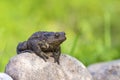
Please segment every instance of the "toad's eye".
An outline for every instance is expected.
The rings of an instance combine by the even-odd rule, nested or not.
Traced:
[[[55,33],[55,38],[57,38],[61,35],[59,33]]]

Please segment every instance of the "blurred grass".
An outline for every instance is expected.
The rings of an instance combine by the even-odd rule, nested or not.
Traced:
[[[96,62],[107,61],[120,58],[120,19],[120,15],[119,17],[120,11],[120,1],[118,0],[103,0],[105,1],[97,0],[70,0],[72,1],[66,0],[16,0],[0,0],[0,71],[4,71],[5,66],[8,62],[10,58],[16,55],[16,48],[17,44],[21,41],[27,40],[28,37],[33,33],[37,31],[65,31],[67,35],[67,39],[62,45],[62,53],[65,53],[75,57],[84,63],[86,66]]]

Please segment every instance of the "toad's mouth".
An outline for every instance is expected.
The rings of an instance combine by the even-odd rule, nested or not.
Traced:
[[[62,37],[64,38],[56,39],[51,40],[53,41],[48,41],[48,44],[53,45],[59,45],[66,40],[66,37]]]

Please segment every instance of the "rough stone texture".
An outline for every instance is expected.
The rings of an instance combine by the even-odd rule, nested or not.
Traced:
[[[0,80],[13,80],[10,76],[5,73],[0,73]]]
[[[106,62],[102,63],[94,64],[88,67],[88,69],[92,75],[94,79],[95,80],[120,80],[120,60],[114,60],[116,61]]]
[[[91,75],[83,64],[74,58],[70,56],[66,55],[61,55],[60,60],[60,64],[59,66],[56,62],[55,64],[54,61],[52,57],[48,59],[48,61],[46,62],[38,56],[33,53],[34,54],[27,53],[24,53],[20,54],[12,58],[7,65],[6,68],[5,72],[11,76],[14,80],[92,80],[92,76]]]

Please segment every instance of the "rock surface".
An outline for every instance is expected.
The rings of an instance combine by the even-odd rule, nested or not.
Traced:
[[[60,60],[60,64],[59,66],[56,62],[55,64],[54,61],[52,57],[48,59],[48,61],[46,62],[38,56],[33,53],[32,54],[28,53],[24,53],[17,55],[10,60],[6,67],[6,68],[5,72],[11,76],[14,80],[92,80],[92,76],[91,75],[83,64],[74,58],[70,56],[66,55],[61,55]]]
[[[94,79],[95,80],[120,80],[120,60],[114,60],[116,61],[106,62],[102,63],[94,64],[88,67],[88,69],[92,75]]]
[[[0,73],[0,80],[13,80],[10,76],[5,73]]]

